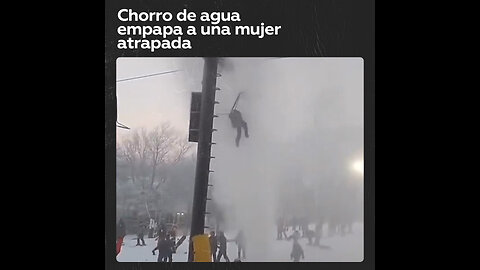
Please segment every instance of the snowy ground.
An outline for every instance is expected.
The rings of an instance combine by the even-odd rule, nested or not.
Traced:
[[[359,262],[363,260],[363,224],[354,224],[352,234],[347,234],[344,236],[336,235],[331,237],[325,236],[320,240],[321,247],[309,246],[307,238],[302,238],[299,241],[304,250],[305,260],[300,260],[307,262]],[[146,246],[136,246],[136,235],[127,235],[124,239],[124,245],[121,252],[117,257],[117,261],[122,262],[157,262],[157,256],[152,254],[152,250],[156,245],[156,240],[145,237]],[[282,240],[276,240],[276,229],[274,226],[271,231],[272,237],[268,247],[262,253],[250,254],[247,242],[246,257],[245,262],[251,261],[270,262],[275,262],[290,261],[290,254],[292,246],[292,241]],[[177,249],[177,253],[173,255],[173,262],[187,262],[188,256],[188,236],[181,246]],[[227,251],[230,260],[233,261],[237,256],[237,248],[235,242],[228,242]],[[227,239],[235,238],[236,231],[226,232]],[[324,226],[324,235],[326,235],[326,229]]]

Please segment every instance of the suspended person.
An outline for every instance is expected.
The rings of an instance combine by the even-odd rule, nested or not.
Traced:
[[[120,218],[116,228],[116,253],[117,255],[120,253],[123,242],[124,237],[126,234],[126,230],[124,222],[122,218]]]
[[[223,255],[224,259],[225,257],[226,262],[230,262],[230,261],[227,254],[227,240],[225,236],[224,232],[220,231],[217,239],[219,244],[219,251],[217,255],[217,260],[215,261],[219,262]]]
[[[237,245],[237,258],[240,259],[240,258],[244,259],[246,258],[245,251],[245,238],[244,234],[242,230],[240,230],[238,234],[235,239],[234,239]],[[241,258],[241,254],[243,255]]]
[[[239,146],[239,142],[241,137],[242,128],[243,128],[245,133],[245,137],[247,138],[249,137],[247,124],[243,119],[240,111],[237,110],[236,107],[238,101],[241,93],[237,96],[237,97],[232,108],[230,114],[229,112],[229,116],[232,126],[232,127],[237,129],[237,134],[235,142],[237,147]]]
[[[211,251],[213,259],[213,262],[216,262],[217,260],[217,254],[218,246],[217,237],[215,233],[215,231],[212,231],[211,230],[209,239]]]
[[[300,260],[300,258],[305,259],[303,249],[300,245],[297,238],[294,238],[294,241],[292,249],[291,256],[290,256],[294,261],[295,262],[299,262]]]

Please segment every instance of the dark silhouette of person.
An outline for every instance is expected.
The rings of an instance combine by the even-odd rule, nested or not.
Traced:
[[[237,134],[235,142],[237,147],[239,146],[239,142],[241,137],[242,128],[243,128],[245,133],[245,137],[248,138],[249,136],[247,123],[243,120],[240,110],[239,112],[236,108],[241,93],[239,93],[229,114],[230,122],[231,120],[232,127],[237,129]]]
[[[169,232],[169,233],[176,241],[177,231],[177,227],[178,226],[174,225]]]
[[[121,217],[118,223],[117,222],[116,233],[116,253],[117,255],[120,253],[123,242],[124,237],[126,234],[126,229],[125,224],[122,218]]]
[[[144,235],[146,227],[144,223],[141,220],[139,223],[137,235],[137,242],[136,246],[146,246],[144,239]],[[140,240],[143,243],[141,244],[140,245]]]
[[[162,235],[164,236],[166,233],[166,226],[164,222],[163,221],[159,224],[158,223],[157,229],[157,231],[156,234],[158,238],[161,234]]]
[[[319,246],[321,244],[319,243],[321,236],[322,238],[322,229],[324,222],[323,218],[319,218],[321,219],[316,223],[315,228],[315,239],[314,244],[315,246]]]
[[[239,146],[239,142],[241,138],[242,128],[244,129],[245,137],[247,138],[249,137],[248,130],[248,126],[246,122],[243,119],[240,111],[234,109],[230,112],[229,116],[232,126],[232,127],[237,129],[237,135],[235,140],[237,148]]]
[[[235,239],[236,245],[237,243],[237,258],[240,259],[240,258],[244,259],[246,258],[245,251],[245,236],[242,230],[241,229]],[[240,256],[243,255],[242,257]]]
[[[165,260],[168,259],[168,262],[172,262],[173,260],[173,254],[175,250],[175,237],[171,236],[172,235],[167,235],[166,241],[167,239],[166,255]]]
[[[212,257],[213,257],[213,261],[216,262],[217,260],[217,252],[218,246],[217,237],[215,233],[215,231],[211,231],[210,234],[209,240],[211,249]]]
[[[315,232],[312,230],[307,230],[306,235],[306,236],[308,239],[308,245],[312,245],[312,243],[313,245],[312,240],[315,236]]]
[[[217,239],[219,244],[219,251],[217,255],[217,260],[215,261],[219,262],[223,255],[224,259],[225,257],[226,262],[230,262],[230,261],[227,254],[227,240],[224,234],[224,232],[220,231]]]
[[[294,261],[295,262],[299,262],[300,260],[300,258],[305,259],[303,250],[299,243],[297,238],[294,238],[294,241],[292,249],[291,256],[290,256]]]
[[[155,251],[158,250],[159,252],[157,260],[157,262],[164,262],[167,260],[169,253],[168,248],[169,250],[169,240],[168,240],[166,235],[163,234],[159,235],[159,236],[156,248],[152,250],[153,255],[155,255]]]

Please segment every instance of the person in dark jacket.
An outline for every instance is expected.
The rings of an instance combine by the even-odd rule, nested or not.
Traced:
[[[312,240],[315,236],[315,232],[314,231],[309,229],[308,231],[307,229],[306,236],[308,239],[308,245],[312,245],[313,243],[312,244]]]
[[[217,237],[215,233],[215,231],[212,231],[211,230],[209,239],[211,251],[214,263],[215,262],[217,261],[217,252],[218,246]]]
[[[229,117],[231,121],[232,127],[237,129],[237,135],[235,141],[237,147],[239,146],[239,142],[241,138],[242,128],[243,128],[245,133],[245,137],[248,138],[249,137],[247,124],[243,119],[240,111],[234,109],[230,112]]]
[[[294,262],[299,262],[300,260],[300,258],[305,259],[303,250],[298,241],[295,237],[294,240],[294,241],[290,258],[294,260]]]
[[[167,239],[167,254],[166,258],[168,259],[168,262],[172,262],[173,260],[173,254],[175,250],[175,237],[171,236],[168,236]]]
[[[124,222],[122,218],[121,217],[118,223],[117,222],[116,233],[116,253],[117,255],[120,253],[123,242],[124,237],[126,234],[126,230]]]
[[[294,239],[292,240],[297,241],[300,237],[300,233],[299,231],[295,231],[286,239],[289,240]]]
[[[227,240],[224,234],[224,232],[220,231],[217,239],[219,244],[219,251],[217,255],[217,263],[218,261],[219,263],[222,256],[225,258],[226,262],[230,262],[230,261],[227,254]]]
[[[169,242],[166,235],[161,234],[159,236],[156,248],[153,250],[152,251],[153,255],[155,255],[155,251],[158,250],[159,252],[157,260],[157,262],[164,262],[167,260],[169,253],[168,249],[169,249]]]
[[[235,239],[234,239],[237,245],[237,251],[238,255],[237,258],[240,259],[240,258],[244,259],[246,258],[245,251],[245,238],[244,234],[242,230],[240,230],[238,234]],[[241,254],[243,255],[241,258]]]
[[[314,244],[315,246],[319,246],[320,244],[319,242],[323,232],[322,228],[323,228],[324,221],[323,216],[322,219],[321,217],[317,223],[316,222],[315,229],[315,239]]]
[[[146,228],[145,224],[141,221],[139,223],[137,235],[137,242],[136,246],[146,246],[144,239],[144,235]],[[140,240],[143,243],[141,244],[140,245]]]

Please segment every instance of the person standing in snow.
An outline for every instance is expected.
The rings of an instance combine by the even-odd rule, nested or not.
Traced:
[[[227,240],[225,236],[224,232],[220,231],[217,239],[219,244],[219,251],[217,257],[217,263],[218,261],[219,263],[222,256],[225,258],[226,262],[230,262],[230,261],[227,254]]]
[[[308,245],[312,245],[312,243],[313,245],[312,240],[315,236],[315,232],[312,230],[308,229],[306,233],[306,236],[308,240]]]
[[[126,230],[124,222],[122,218],[120,218],[116,228],[116,253],[117,255],[120,253],[123,242],[124,237],[126,234]]]
[[[324,220],[322,216],[316,224],[315,227],[315,239],[314,244],[315,246],[319,246],[321,244],[319,243],[321,236],[322,238],[322,230],[324,222]]]
[[[150,220],[148,228],[148,238],[154,238],[155,229],[156,227],[156,223],[154,219],[152,218],[150,218]]]
[[[217,260],[217,252],[218,246],[217,237],[215,233],[215,231],[212,231],[211,230],[209,239],[211,251],[213,259],[213,262],[216,262]]]
[[[297,238],[294,238],[294,241],[292,249],[291,256],[290,256],[294,261],[295,262],[299,262],[300,260],[300,258],[305,259],[303,250],[299,243]]]
[[[244,259],[246,258],[245,251],[245,238],[244,234],[242,230],[240,230],[238,234],[235,239],[234,239],[237,245],[237,252],[238,254],[237,258],[240,259],[240,258]],[[243,256],[241,258],[241,252]]]
[[[157,262],[164,262],[167,260],[168,256],[168,252],[169,244],[166,235],[162,234],[160,234],[158,238],[158,240],[156,248],[153,250],[152,251],[153,255],[155,255],[155,251],[158,250],[159,252],[157,260]]]
[[[168,262],[172,262],[173,260],[173,255],[175,248],[175,237],[171,236],[172,235],[167,235],[167,244],[166,255],[166,259],[168,259]]]
[[[289,240],[294,239],[292,240],[297,241],[300,237],[300,232],[296,230],[296,231],[293,232],[292,235],[291,235],[286,239]]]
[[[146,227],[144,223],[141,221],[140,220],[138,227],[137,238],[137,242],[136,246],[146,246],[144,239],[145,227]],[[141,244],[140,245],[140,240],[143,243]]]

